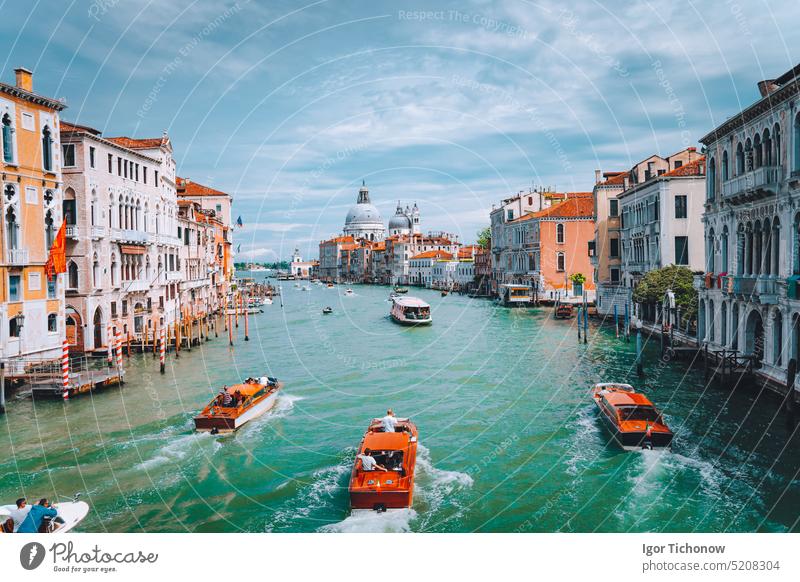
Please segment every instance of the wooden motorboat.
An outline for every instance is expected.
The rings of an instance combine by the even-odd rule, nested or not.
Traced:
[[[393,320],[397,323],[404,325],[428,325],[432,323],[432,319],[430,309],[430,305],[418,298],[414,297],[397,297],[393,299],[390,314]]]
[[[329,288],[329,289],[334,287],[333,283],[329,283],[331,282],[327,283],[326,287]]]
[[[258,379],[249,379],[243,383],[227,387],[210,402],[194,420],[196,431],[209,431],[214,434],[234,431],[250,421],[271,409],[275,404],[278,392],[284,385],[274,378],[265,376]],[[225,392],[231,397],[230,402],[226,403]]]
[[[555,308],[554,317],[557,319],[567,319],[573,317],[574,308],[571,303],[558,303]]]
[[[448,295],[449,293],[449,291],[447,290],[442,290],[441,292],[441,296],[444,297]]]
[[[333,311],[334,310],[330,307],[324,307],[322,311],[323,314],[331,314]]]
[[[608,383],[595,384],[592,390],[592,397],[598,407],[600,416],[616,441],[626,450],[653,449],[670,447],[674,434],[666,425],[661,414],[644,394],[635,392],[634,388],[628,384]]]
[[[64,523],[52,522],[52,529],[46,533],[67,533],[80,523],[88,514],[90,508],[88,503],[78,500],[79,494],[72,501],[53,503],[51,506],[57,510],[57,516],[63,520]],[[6,505],[0,506],[0,522],[5,522],[17,508],[15,504]]]
[[[350,502],[352,510],[384,511],[392,509],[404,509],[412,506],[418,434],[416,426],[408,419],[398,419],[395,433],[382,432],[380,419],[374,419],[369,426],[360,444],[352,472],[349,485]],[[367,450],[371,450],[370,454],[386,471],[377,469],[370,471],[363,470],[360,456]]]
[[[408,288],[397,286],[394,288],[394,292],[400,294],[404,294],[408,293]]]

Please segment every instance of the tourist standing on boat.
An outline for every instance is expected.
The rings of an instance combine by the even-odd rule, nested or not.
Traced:
[[[384,432],[396,432],[397,419],[394,415],[393,411],[390,407],[387,411],[386,416],[381,419],[381,424]]]
[[[26,517],[17,530],[17,533],[38,533],[46,517],[57,518],[57,510],[49,506],[47,499],[42,499],[38,504],[31,507]]]
[[[361,467],[363,471],[372,471],[376,470],[387,471],[387,469],[381,465],[380,466],[372,455],[371,449],[365,449],[364,453],[356,456],[361,460]]]
[[[20,498],[16,500],[16,509],[10,512],[9,511],[9,516],[14,522],[15,529],[18,529],[27,516],[29,511],[30,511],[31,507],[27,505],[27,501],[26,498]]]

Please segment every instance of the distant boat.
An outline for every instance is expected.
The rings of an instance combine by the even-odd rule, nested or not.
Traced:
[[[441,296],[443,297],[447,296],[449,292],[446,290],[442,290],[441,292]]]
[[[409,292],[408,288],[399,286],[397,286],[394,288],[394,292],[400,294],[405,294]]]
[[[326,287],[329,288],[334,288],[334,284],[330,282],[328,283],[327,283]]]
[[[430,305],[418,298],[414,297],[398,297],[393,299],[390,315],[395,322],[404,325],[428,325],[432,323],[432,319],[430,311]]]
[[[334,310],[330,307],[324,307],[322,311],[323,314],[331,314],[333,311]]]
[[[354,295],[354,294],[353,290],[348,288],[345,292],[345,295],[350,296]]]
[[[567,319],[573,317],[573,305],[570,303],[558,303],[556,306],[554,316],[557,319]]]
[[[303,285],[302,288],[303,291],[311,291],[311,290],[310,286],[306,285]]]

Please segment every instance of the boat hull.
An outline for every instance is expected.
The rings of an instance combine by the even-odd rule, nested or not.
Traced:
[[[90,508],[87,502],[81,501],[73,501],[71,502],[61,502],[53,504],[58,513],[58,517],[64,520],[64,524],[58,524],[51,533],[67,533],[79,524],[88,514]],[[0,507],[0,515],[6,516],[12,511],[16,509],[16,505],[5,505]]]
[[[432,324],[432,317],[425,320],[410,320],[401,318],[393,313],[391,315],[393,321],[401,325],[412,326],[424,326]]]
[[[653,449],[663,449],[670,448],[673,437],[673,433],[652,432],[648,439],[646,431],[621,431],[617,427],[601,410],[599,414],[607,431],[613,438],[620,447],[627,451],[633,451],[652,448]]]
[[[275,405],[277,398],[278,388],[254,404],[237,416],[222,416],[200,415],[194,418],[196,431],[201,432],[215,431],[221,433],[227,433],[232,432],[240,428],[248,422],[262,415],[272,409]]]

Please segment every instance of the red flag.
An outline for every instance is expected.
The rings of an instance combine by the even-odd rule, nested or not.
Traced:
[[[54,275],[66,272],[66,221],[64,221],[61,226],[49,251],[48,259],[45,266],[45,271],[47,275],[48,279],[52,279]]]

